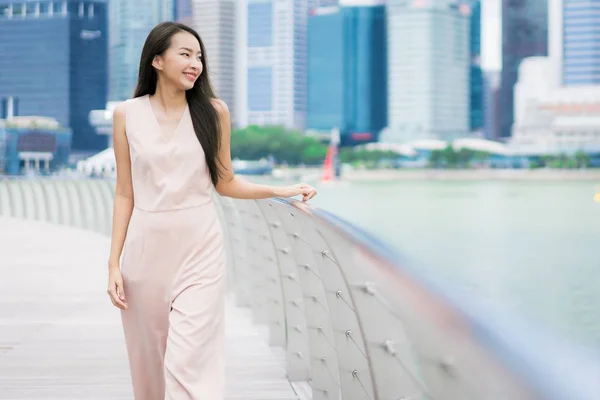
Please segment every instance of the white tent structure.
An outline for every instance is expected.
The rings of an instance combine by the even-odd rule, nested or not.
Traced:
[[[471,150],[476,151],[484,152],[492,154],[508,156],[511,155],[511,151],[505,144],[498,142],[484,139],[480,138],[460,138],[462,139],[457,139],[452,142],[452,147],[457,151],[463,148]]]
[[[416,153],[414,149],[410,146],[406,144],[392,143],[388,143],[374,142],[363,145],[365,149],[370,151],[374,150],[385,151],[392,151],[400,155],[407,156],[414,156]]]
[[[413,141],[407,143],[408,146],[417,151],[425,151],[442,150],[448,146],[448,142],[443,140],[435,139],[422,139]]]
[[[113,176],[116,172],[116,162],[113,148],[110,147],[97,154],[84,160],[79,161],[77,165],[77,171],[87,176],[104,176],[102,177]]]

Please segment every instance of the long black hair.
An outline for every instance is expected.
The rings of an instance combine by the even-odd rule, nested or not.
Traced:
[[[219,166],[223,167],[219,159],[219,151],[221,143],[220,136],[220,123],[218,114],[212,102],[216,97],[212,88],[209,78],[205,47],[198,33],[193,29],[183,24],[174,22],[162,22],[153,28],[148,35],[143,47],[140,62],[138,80],[134,94],[134,98],[146,95],[155,95],[158,75],[152,64],[155,56],[163,54],[170,46],[173,35],[180,32],[187,32],[193,35],[199,42],[202,56],[203,71],[196,81],[192,89],[186,91],[186,97],[195,133],[204,151],[212,183],[216,186],[221,173]]]

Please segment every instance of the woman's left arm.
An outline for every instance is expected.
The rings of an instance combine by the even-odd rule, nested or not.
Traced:
[[[231,139],[231,123],[230,114],[226,103],[216,98],[213,102],[218,114],[221,131],[221,135],[220,148],[218,156],[217,165],[220,171],[220,176],[215,190],[222,196],[240,199],[260,199],[276,197],[292,197],[298,195],[303,195],[302,201],[308,201],[316,195],[316,190],[308,184],[300,184],[288,186],[275,186],[255,184],[244,180],[234,174],[231,159],[230,147]]]

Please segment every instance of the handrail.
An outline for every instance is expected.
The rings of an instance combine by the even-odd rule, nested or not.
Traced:
[[[397,252],[378,238],[330,213],[299,202],[278,199],[253,201],[215,197],[221,217],[229,263],[228,278],[238,303],[252,308],[256,322],[268,325],[271,345],[283,347],[287,355],[286,372],[291,382],[310,382],[313,400],[352,399],[452,399],[508,399],[600,400],[600,356],[554,337],[549,333],[478,299],[460,292]],[[114,181],[99,179],[0,179],[0,215],[42,220],[110,234]]]
[[[309,363],[288,364],[288,374],[292,380],[300,380],[309,375],[313,385],[313,398],[363,398],[368,399],[409,398],[454,399],[517,399],[600,400],[600,358],[580,349],[493,306],[455,290],[401,255],[376,237],[330,213],[299,202],[278,199],[253,202],[234,200],[233,207],[243,214],[252,215],[244,221],[245,226],[262,217],[270,223],[272,236],[277,235],[276,229],[284,229],[289,251],[295,259],[306,259],[306,250],[296,246],[309,232],[320,239],[311,241],[312,253],[326,253],[341,274],[326,276],[324,271],[331,267],[314,260],[313,275],[321,277],[322,291],[345,295],[352,313],[341,318],[331,314],[337,301],[333,296],[327,297],[330,319],[341,319],[332,323],[336,349],[337,355],[331,364],[338,367],[334,379],[329,379],[327,396],[320,396],[314,382],[321,377],[314,375],[323,361],[319,338],[306,338],[309,354],[316,353],[320,359]],[[298,262],[299,284],[306,300],[295,305],[304,309],[305,323],[309,330],[314,319],[308,298],[316,283],[302,279],[302,264]],[[347,343],[339,331],[352,332],[365,362],[361,364],[359,357],[349,358],[340,353],[348,351]],[[285,344],[290,358],[301,345],[292,340]],[[401,367],[390,368],[389,358],[395,357]],[[331,388],[339,384],[339,392],[333,397]],[[249,263],[261,262],[255,257],[249,256]],[[378,332],[374,332],[370,324],[377,324]],[[293,218],[286,220],[286,214],[294,214]],[[249,230],[247,237],[258,233]],[[263,214],[257,213],[255,203]],[[364,378],[357,385],[357,377]]]
[[[416,267],[414,261],[409,262],[388,245],[365,231],[324,210],[313,209],[312,213],[335,228],[350,241],[386,261],[390,267],[410,276],[416,285],[422,285],[429,295],[443,302],[470,326],[472,332],[476,334],[475,338],[489,351],[491,357],[495,357],[519,378],[522,383],[543,399],[600,399],[600,354],[595,350],[582,348],[557,337],[546,331],[500,309],[459,291],[451,289],[451,285],[445,284],[431,275],[423,273],[424,269]],[[296,204],[284,201],[292,207]]]

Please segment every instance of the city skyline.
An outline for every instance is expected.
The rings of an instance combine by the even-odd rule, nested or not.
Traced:
[[[501,34],[502,30],[501,9],[501,0],[481,0],[482,4],[482,19],[481,23],[482,37],[481,45],[482,47],[482,68],[487,71],[499,71],[502,67],[502,49]]]
[[[493,51],[485,51],[488,45],[479,43],[494,36],[480,38],[478,18],[480,14],[478,2],[458,0],[403,2],[376,0],[289,0],[282,2],[266,0],[249,0],[236,3],[242,7],[234,8],[232,0],[144,0],[150,11],[143,20],[132,18],[143,11],[124,0],[110,0],[109,39],[109,68],[108,101],[120,101],[132,97],[144,35],[160,21],[178,19],[186,21],[198,30],[206,45],[212,79],[217,93],[229,106],[234,126],[243,127],[249,124],[267,125],[280,124],[293,129],[306,130],[307,106],[306,92],[309,79],[319,81],[320,69],[313,70],[311,78],[307,73],[307,23],[314,9],[320,6],[340,5],[342,9],[394,8],[394,4],[409,4],[416,13],[433,7],[444,11],[449,19],[438,20],[435,14],[421,14],[430,22],[442,24],[445,34],[441,36],[426,23],[416,30],[424,35],[409,36],[410,40],[396,34],[389,44],[395,51],[408,51],[412,55],[383,75],[390,95],[385,115],[391,116],[385,127],[399,129],[409,135],[444,136],[465,134],[482,128],[482,83],[469,87],[469,80],[476,79],[481,57],[489,58]],[[441,52],[430,60],[439,60],[444,66],[417,79],[397,79],[407,65],[425,72],[419,65],[427,63],[429,51]],[[416,102],[418,112],[407,112],[401,92],[419,93],[419,86],[430,85],[435,81],[440,90],[435,96],[428,95]],[[362,134],[377,137],[382,128],[373,125],[372,129],[352,128],[347,134]],[[365,87],[368,81],[355,76],[345,85]],[[458,15],[471,21],[469,27],[450,20]],[[423,51],[417,54],[402,47],[413,41],[412,47],[423,47]],[[488,4],[486,17],[492,21],[494,13],[489,11],[495,0],[482,0]],[[365,40],[365,50],[377,47],[372,40]],[[473,4],[472,14],[462,5]],[[379,104],[380,100],[377,96],[370,101]],[[471,50],[468,63],[464,56]],[[453,52],[449,46],[457,46]],[[479,54],[482,46],[485,54]],[[449,57],[457,58],[454,63]],[[354,18],[364,18],[358,14]]]

